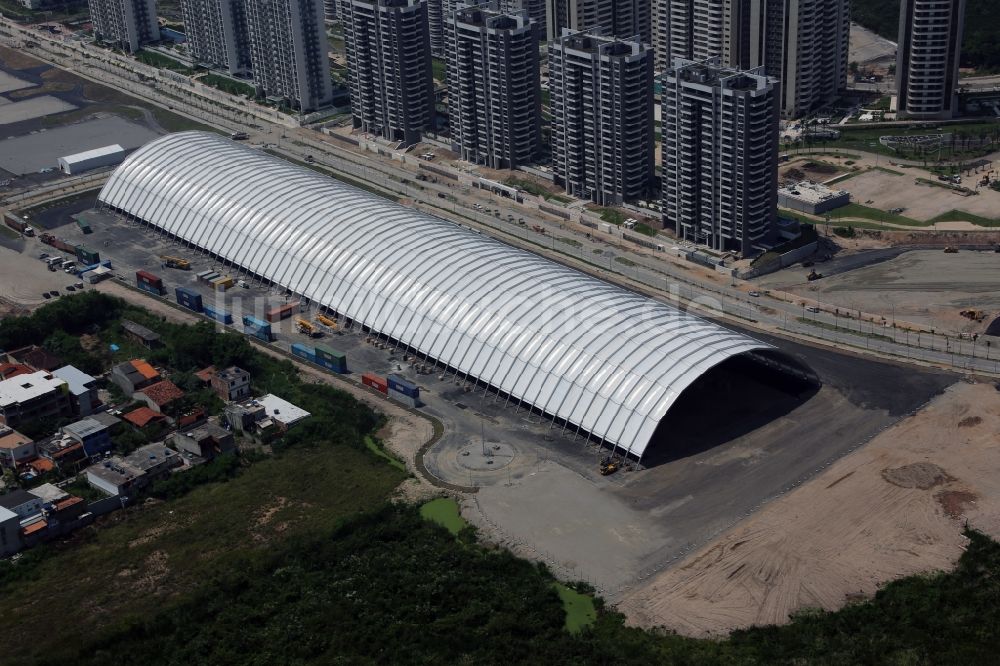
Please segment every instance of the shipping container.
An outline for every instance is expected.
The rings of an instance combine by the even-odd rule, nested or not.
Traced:
[[[84,245],[78,245],[75,249],[75,254],[79,261],[85,265],[97,264],[100,263],[100,256],[99,252],[87,249]]]
[[[223,291],[227,290],[233,286],[234,282],[232,278],[227,276],[223,276],[215,279],[211,282],[212,286],[218,291],[220,290]]]
[[[204,280],[207,276],[212,274],[214,272],[211,270],[206,270],[200,272],[196,274],[196,278],[200,281],[204,281]]]
[[[369,372],[367,372],[362,374],[362,383],[366,386],[373,388],[385,394],[388,394],[388,385],[385,379],[379,376]]]
[[[387,396],[399,402],[412,408],[416,408],[420,406],[420,402],[419,399],[395,390],[390,386],[387,392]]]
[[[339,373],[347,373],[347,361],[346,354],[322,344],[318,344],[315,349],[318,364],[324,367]]]
[[[207,272],[200,273],[197,278],[199,282],[206,284],[211,284],[212,281],[219,277],[220,277],[218,273],[213,271],[205,271]]]
[[[203,313],[207,316],[223,324],[228,325],[233,323],[233,318],[231,314],[224,309],[207,305],[203,305]]]
[[[299,302],[295,301],[273,308],[266,313],[266,319],[270,322],[274,322],[286,319],[292,316],[299,308]]]
[[[291,351],[293,355],[306,359],[312,362],[316,362],[316,353],[313,347],[299,343],[295,343],[291,345]]]
[[[203,308],[202,299],[201,295],[189,289],[182,287],[176,287],[175,292],[177,303],[196,312],[201,312]]]
[[[244,332],[265,341],[272,342],[274,338],[269,324],[254,317],[246,315],[243,319]]]
[[[88,234],[92,233],[92,229],[90,226],[89,222],[82,219],[77,219],[77,224],[80,228],[84,234]]]
[[[419,387],[415,384],[404,378],[397,375],[389,374],[387,378],[388,387],[391,389],[415,399],[419,399]]]

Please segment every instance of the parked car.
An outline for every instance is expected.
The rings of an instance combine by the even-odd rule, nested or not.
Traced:
[[[754,290],[749,292],[749,296],[754,297],[760,297],[760,295],[761,295],[759,291]]]
[[[52,290],[50,293],[53,297],[57,297],[60,296],[60,292],[56,290]]]
[[[51,296],[49,292],[45,292],[42,294],[43,298],[47,299],[51,298]]]
[[[84,289],[84,285],[85,286],[83,282],[78,282],[74,284],[74,285],[76,289],[80,290]]]
[[[76,289],[73,285],[69,285],[65,288],[68,292],[72,292]]]
[[[39,255],[39,259],[43,260],[47,259],[50,255],[46,252],[41,252]]]
[[[809,312],[814,313],[819,313],[820,311],[819,307],[813,306],[811,306],[806,308]]]

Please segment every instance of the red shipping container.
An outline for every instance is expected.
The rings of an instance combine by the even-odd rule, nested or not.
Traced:
[[[388,384],[386,379],[372,373],[367,372],[362,374],[362,383],[366,386],[373,388],[385,394],[388,394]]]
[[[266,313],[265,317],[268,322],[276,322],[291,317],[299,306],[299,302],[295,301],[278,307],[273,308]]]
[[[162,286],[162,280],[155,275],[145,271],[141,270],[136,272],[136,276],[137,280],[151,285]]]

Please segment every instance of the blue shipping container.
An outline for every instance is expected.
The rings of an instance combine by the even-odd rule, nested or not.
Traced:
[[[218,308],[205,305],[203,309],[204,314],[211,318],[224,324],[228,325],[233,323],[233,319],[231,314],[222,308]]]
[[[270,329],[259,329],[245,326],[243,331],[247,334],[266,342],[272,342],[273,340]]]
[[[387,378],[388,387],[393,390],[415,399],[419,399],[419,387],[413,383],[397,375],[388,375]]]
[[[154,285],[141,281],[137,281],[136,286],[140,289],[156,295],[162,295],[162,292]]]
[[[244,315],[242,320],[244,325],[248,327],[263,328],[270,329],[270,324],[264,321],[248,315]]]
[[[291,351],[293,355],[315,362],[316,360],[316,356],[314,348],[300,343],[294,343],[291,347]]]
[[[176,287],[175,292],[177,303],[196,312],[202,312],[202,296],[196,292],[182,287]]]

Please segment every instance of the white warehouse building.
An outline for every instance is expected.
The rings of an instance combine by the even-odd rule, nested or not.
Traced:
[[[126,156],[126,150],[120,145],[114,144],[83,152],[58,158],[58,168],[68,175],[75,175],[90,170],[120,164]]]
[[[137,150],[114,172],[98,196],[100,204],[210,252],[224,262],[287,289],[468,378],[542,414],[558,424],[641,458],[664,416],[684,390],[715,367],[738,356],[809,379],[811,371],[772,346],[544,258],[209,133],[185,131],[160,138]]]

